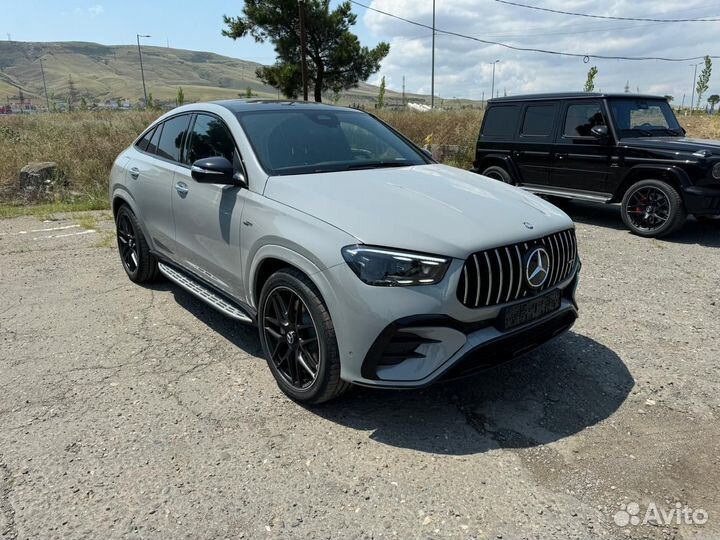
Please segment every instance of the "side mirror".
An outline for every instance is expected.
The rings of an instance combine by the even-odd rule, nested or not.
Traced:
[[[224,157],[219,156],[199,159],[193,163],[191,169],[191,175],[194,180],[200,183],[208,183],[232,185],[247,187],[247,182],[243,174],[235,171],[231,162]]]
[[[683,134],[683,135],[687,135],[687,131],[684,127],[680,126],[680,129]]]
[[[607,125],[598,125],[592,127],[590,131],[592,135],[596,138],[600,139],[608,137],[609,132]]]

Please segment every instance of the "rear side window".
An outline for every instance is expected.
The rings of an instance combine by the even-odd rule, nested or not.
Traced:
[[[591,129],[596,126],[607,125],[601,108],[600,103],[595,102],[570,105],[567,110],[563,135],[566,137],[588,137],[592,136]]]
[[[525,136],[548,136],[552,134],[554,127],[554,122],[557,109],[557,104],[545,104],[541,105],[533,105],[527,106],[522,127],[521,134]]]
[[[141,150],[146,151],[151,139],[157,128],[155,128],[148,131],[135,145]]]
[[[189,136],[189,142],[185,159],[186,163],[191,164],[199,159],[219,156],[224,157],[233,164],[235,151],[235,147],[233,139],[227,127],[220,119],[213,116],[198,113],[193,128]]]
[[[507,106],[494,106],[489,108],[485,116],[482,133],[482,137],[513,138],[519,117],[520,107],[516,105],[509,105]]]
[[[170,119],[164,122],[163,127],[158,146],[157,155],[166,159],[179,162],[181,161],[181,152],[185,134],[187,129],[190,115],[182,115]]]
[[[151,154],[156,154],[160,137],[162,130],[162,123],[156,127],[148,144],[145,149],[145,151]]]

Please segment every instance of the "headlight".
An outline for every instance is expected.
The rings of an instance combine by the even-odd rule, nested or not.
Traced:
[[[401,251],[392,249],[359,245],[345,246],[341,251],[345,260],[353,271],[364,283],[375,286],[408,286],[429,285],[437,283],[443,279],[451,259],[418,253]]]
[[[716,163],[712,170],[712,177],[717,180],[720,180],[720,162],[719,162],[717,163]]]

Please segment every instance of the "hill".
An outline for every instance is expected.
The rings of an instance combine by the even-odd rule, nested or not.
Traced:
[[[137,47],[133,45],[109,46],[86,42],[55,42],[41,43],[2,41],[0,45],[0,101],[15,100],[21,92],[41,105],[44,101],[43,82],[39,59],[42,57],[49,97],[65,101],[69,90],[68,80],[71,75],[79,95],[92,102],[128,98],[133,104],[143,96]],[[174,102],[178,87],[182,86],[187,102],[237,97],[249,88],[256,96],[268,98],[278,97],[276,90],[258,80],[254,73],[261,64],[211,53],[170,48],[142,46],[143,60],[148,90],[157,101]],[[358,88],[342,93],[342,103],[361,102],[374,102],[379,88],[362,82]],[[385,100],[390,103],[401,98],[399,93],[388,90]],[[429,96],[407,95],[408,99],[419,102],[429,101]]]

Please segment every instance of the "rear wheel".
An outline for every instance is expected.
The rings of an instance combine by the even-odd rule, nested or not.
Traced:
[[[158,278],[159,272],[156,259],[150,252],[149,247],[135,215],[127,205],[122,205],[118,211],[116,217],[116,229],[117,243],[123,267],[127,275],[133,282],[140,283],[150,282]]]
[[[345,392],[351,386],[340,378],[340,357],[333,324],[328,311],[319,293],[307,276],[295,269],[287,268],[274,273],[263,286],[259,304],[258,319],[260,338],[270,369],[280,389],[293,400],[310,404],[317,404],[334,398]]]
[[[503,168],[499,166],[491,166],[486,169],[482,174],[487,177],[509,184],[514,185],[512,178],[508,172]]]
[[[680,229],[686,220],[687,214],[680,195],[676,189],[667,183],[657,180],[649,179],[640,181],[631,186],[623,197],[621,214],[623,221],[630,231],[638,235],[646,237],[660,237],[668,235]]]

